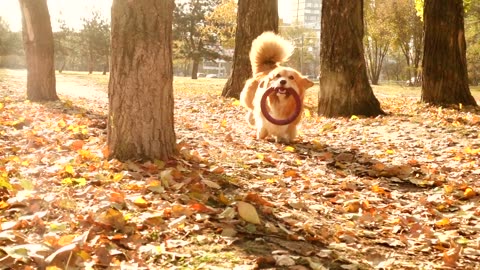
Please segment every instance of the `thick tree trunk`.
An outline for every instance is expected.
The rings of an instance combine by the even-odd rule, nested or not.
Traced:
[[[175,140],[173,112],[173,75],[172,52],[172,27],[174,0],[114,0],[112,8],[112,31],[111,64],[109,88],[108,148],[110,153],[109,157],[121,160],[136,159],[167,159],[175,153]]]
[[[246,80],[252,76],[252,70],[249,58],[249,53],[252,41],[258,36],[265,31],[272,31],[278,34],[278,7],[277,0],[238,0],[237,25],[235,43],[235,47],[232,70],[229,78],[222,92],[222,96],[227,97],[239,98],[242,89]]]
[[[320,86],[318,106],[318,114],[329,117],[359,115],[370,116],[376,116],[384,113],[380,107],[379,102],[374,95],[368,80],[364,55],[363,41],[363,1],[327,0],[323,0],[322,7],[321,40],[320,65]]]
[[[32,101],[45,101],[58,100],[56,89],[54,58],[54,45],[50,19],[46,0],[19,0],[22,14],[23,37],[27,66],[27,98]]]
[[[466,45],[464,31],[464,12],[462,0],[426,0],[424,10],[425,35],[423,65],[422,100],[424,102],[436,105],[456,105],[460,104],[467,105],[478,105],[469,90],[466,57]]]

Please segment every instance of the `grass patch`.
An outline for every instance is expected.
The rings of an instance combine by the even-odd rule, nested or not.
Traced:
[[[80,79],[93,83],[104,89],[108,89],[109,76],[109,72],[105,75],[104,75],[100,72],[93,72],[92,74],[88,74],[88,72],[74,71],[62,71],[61,75],[74,77]],[[58,71],[56,75],[59,75]]]
[[[197,96],[206,94],[221,95],[222,90],[228,79],[216,78],[199,78],[195,80],[188,77],[174,77],[173,85],[174,87],[174,94],[180,94],[184,96]],[[399,84],[388,82],[377,85],[372,85],[372,89],[376,95],[412,97],[421,97],[421,87],[409,87]],[[104,89],[108,89],[109,73],[103,76],[101,72],[95,72],[91,75],[86,72],[72,71],[65,71],[61,74],[65,76],[70,76],[89,81],[99,86]],[[307,92],[306,101],[307,105],[312,105],[317,103],[318,83],[317,81],[314,86]],[[471,94],[478,100],[480,100],[480,86],[470,86]],[[0,69],[0,80],[4,80],[6,76],[5,69]]]

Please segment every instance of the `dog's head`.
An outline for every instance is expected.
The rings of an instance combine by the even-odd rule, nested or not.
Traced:
[[[272,95],[275,95],[280,101],[285,100],[291,98],[287,91],[284,89],[290,88],[294,89],[299,95],[302,102],[304,97],[306,90],[315,84],[307,78],[301,75],[299,72],[292,68],[284,67],[277,67],[269,72],[267,76],[266,75],[259,86],[266,89],[273,87],[279,89],[277,92],[272,93],[271,98],[275,98]]]

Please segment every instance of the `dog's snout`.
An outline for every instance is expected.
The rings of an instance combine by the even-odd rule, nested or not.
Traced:
[[[284,85],[288,82],[286,80],[282,79],[280,82],[281,85]]]

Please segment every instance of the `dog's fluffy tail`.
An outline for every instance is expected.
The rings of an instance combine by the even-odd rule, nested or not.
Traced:
[[[276,67],[280,63],[287,61],[292,54],[294,49],[293,45],[288,41],[272,32],[264,32],[253,41],[249,56],[251,61],[252,69],[254,75],[260,72],[268,71]]]

